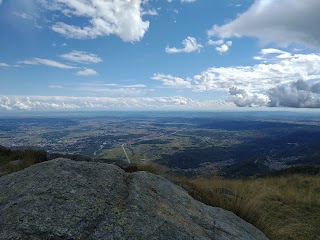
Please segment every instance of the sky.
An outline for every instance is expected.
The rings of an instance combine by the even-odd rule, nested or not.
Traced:
[[[135,0],[0,0],[0,111],[30,110],[194,110],[241,109],[251,107],[255,109],[307,108],[312,109],[320,108],[320,30],[318,26],[320,19],[320,0]]]

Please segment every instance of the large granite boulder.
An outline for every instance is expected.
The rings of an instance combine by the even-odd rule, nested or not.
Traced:
[[[231,239],[260,240],[267,239],[263,233],[250,224],[228,211],[218,208],[211,207],[194,200],[185,190],[162,177],[145,172],[126,173],[117,166],[103,163],[78,162],[62,158],[38,164],[21,171],[0,178],[0,239],[89,239],[163,239],[167,240],[192,239]]]

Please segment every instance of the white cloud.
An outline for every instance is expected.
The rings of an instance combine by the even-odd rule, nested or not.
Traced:
[[[263,55],[274,54],[280,54],[287,53],[283,51],[278,49],[270,48],[266,48],[268,49],[263,49],[259,52]]]
[[[154,74],[152,79],[161,81],[164,86],[174,88],[189,88],[195,92],[216,91],[231,94],[229,100],[233,102],[238,106],[281,106],[310,107],[318,106],[319,98],[313,95],[320,94],[320,81],[306,89],[302,89],[303,85],[300,81],[314,82],[320,80],[320,54],[295,54],[276,49],[262,49],[260,52],[261,55],[254,58],[264,59],[264,62],[250,66],[212,67],[191,78],[184,79],[170,75],[158,74]],[[289,104],[289,99],[296,102]],[[299,85],[291,84],[298,81]],[[299,97],[302,99],[300,102]]]
[[[10,67],[10,65],[6,63],[1,63],[0,61],[0,67]]]
[[[232,41],[227,41],[225,44],[230,47],[231,45],[232,47]]]
[[[239,107],[250,107],[259,106],[280,107],[303,108],[320,108],[320,81],[311,84],[306,82],[307,81],[299,80],[289,84],[279,85],[270,89],[263,94],[251,93],[245,90],[234,87],[230,88],[229,92],[231,96],[229,99],[230,101],[235,103]]]
[[[125,88],[143,88],[148,87],[146,85],[142,84],[135,84],[131,85],[127,85],[123,86]]]
[[[1,5],[3,1],[4,0],[0,0],[0,7]]]
[[[215,25],[208,33],[209,36],[217,36],[222,38],[239,37],[246,36],[255,37],[266,43],[270,42],[285,46],[292,44],[302,44],[306,46],[316,47],[320,47],[320,34],[318,26],[320,19],[319,11],[320,7],[320,0],[280,0],[255,0],[251,7],[245,12],[241,14],[234,20],[221,26]]]
[[[157,73],[153,75],[152,79],[155,80],[161,81],[164,86],[175,88],[191,88],[192,86],[191,81],[190,79],[186,79],[186,80],[182,78],[176,77],[170,75],[166,75]]]
[[[181,3],[192,3],[198,1],[196,0],[180,0]],[[167,0],[167,2],[171,3],[174,1],[172,0]]]
[[[275,58],[280,59],[287,59],[295,57],[291,53],[277,49],[272,48],[268,48],[266,49],[262,49],[260,52],[261,55],[259,56],[254,56],[253,59],[259,61],[264,61],[265,63],[271,60],[275,60],[271,58],[270,57],[269,55],[275,55]]]
[[[143,11],[142,10],[142,15],[144,15],[157,16],[158,14],[157,10],[155,9],[149,9],[151,10]]]
[[[59,56],[69,61],[80,63],[99,63],[103,61],[101,58],[94,54],[89,53],[82,51],[72,51],[72,52],[65,54]]]
[[[265,63],[271,60],[272,60],[274,61],[275,60],[268,55],[274,55],[276,59],[283,59],[294,58],[294,54],[293,56],[291,53],[283,51],[278,49],[272,48],[265,48],[260,51],[261,56],[254,56],[253,59],[259,61],[264,61]]]
[[[276,58],[283,59],[293,58],[294,57],[291,53],[277,49],[271,48],[267,48],[269,49],[262,49],[260,53],[262,54],[260,55],[266,55],[275,54],[276,56]],[[260,59],[258,58],[257,58],[255,59]]]
[[[208,42],[209,45],[220,45],[224,44],[224,40],[221,39],[217,40],[213,41],[215,40],[210,39]]]
[[[27,20],[34,20],[34,17],[33,16],[28,14],[24,12],[14,12],[14,15],[22,19]]]
[[[230,47],[232,44],[232,43],[232,42],[230,41],[226,42],[227,43],[220,45],[222,46],[216,47],[216,51],[217,51],[221,54],[225,53],[229,51]]]
[[[229,100],[234,103],[235,103],[236,106],[241,107],[249,107],[266,106],[269,102],[270,100],[268,96],[263,94],[255,93],[251,93],[243,89],[240,89],[234,86],[229,89],[230,96],[232,97],[229,97]]]
[[[181,3],[191,3],[197,1],[195,0],[181,0]]]
[[[189,37],[191,36],[188,37],[182,41],[182,43],[184,47],[182,48],[178,48],[172,47],[174,48],[166,47],[165,51],[168,53],[172,54],[173,53],[189,53],[197,51],[199,52],[202,47],[204,47],[200,44],[196,42],[198,41],[193,37]]]
[[[62,89],[64,87],[61,85],[48,85],[48,88],[58,89]]]
[[[47,66],[52,67],[63,69],[76,69],[77,67],[72,66],[52,60],[48,59],[38,58],[33,58],[31,59],[17,62],[19,63],[17,64],[34,65],[43,65]]]
[[[290,53],[284,53],[282,54],[281,54],[277,56],[276,57],[276,58],[283,59],[293,58],[294,56]]]
[[[58,44],[54,42],[52,43],[52,47],[62,47],[60,48],[68,46],[67,43]]]
[[[227,41],[226,43],[223,39],[215,40],[215,41],[210,39],[207,43],[208,43],[208,45],[218,46],[214,49],[220,54],[223,54],[229,51],[229,50],[232,45],[232,41]]]
[[[221,108],[232,107],[232,104],[221,101],[195,101],[189,98],[180,96],[166,97],[77,97],[55,96],[0,96],[0,110],[125,110],[123,109],[130,110],[174,110],[178,109],[183,110],[197,110],[201,109],[206,110]]]
[[[265,63],[258,64],[251,66],[218,67],[214,67],[210,68],[198,75],[194,76],[195,85],[192,87],[197,91],[207,91],[214,90],[221,91],[228,90],[231,86],[236,86],[240,88],[244,88],[251,91],[261,91],[269,89],[279,84],[284,84],[299,80],[303,80],[320,79],[320,55],[316,54],[292,54],[291,58],[274,58],[270,59],[265,55]]]
[[[42,4],[49,10],[59,11],[69,17],[80,17],[84,19],[88,19],[88,23],[84,26],[70,25],[64,22],[55,22],[51,29],[67,38],[86,39],[93,39],[101,36],[114,35],[119,36],[122,40],[131,42],[138,41],[142,38],[149,27],[149,22],[145,21],[141,18],[143,10],[142,4],[148,1],[134,0],[115,0],[111,1],[93,0],[58,0],[48,1],[42,0]]]
[[[218,47],[216,47],[216,51],[220,53],[221,54],[226,53],[229,49],[228,45],[224,44]]]
[[[261,61],[266,59],[261,56],[254,56],[253,59],[254,60]]]
[[[98,74],[95,70],[87,68],[84,69],[77,72],[76,71],[76,75],[81,76],[93,76]]]

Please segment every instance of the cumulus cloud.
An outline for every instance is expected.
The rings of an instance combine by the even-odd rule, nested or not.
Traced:
[[[302,80],[300,80],[287,85],[283,85],[275,87],[269,90],[268,93],[270,100],[269,106],[274,107],[284,107],[305,108],[320,108],[320,96],[313,93],[319,93],[320,82],[311,85],[306,82]]]
[[[102,36],[113,35],[117,35],[124,41],[134,42],[138,41],[142,38],[149,27],[149,22],[145,21],[141,18],[143,10],[143,4],[147,2],[142,0],[115,0],[111,1],[83,0],[74,1],[72,0],[54,0],[50,1],[42,0],[38,0],[42,2],[43,6],[49,10],[52,10],[56,12],[60,11],[63,14],[69,17],[79,17],[88,21],[88,23],[80,26],[76,25],[71,25],[65,22],[55,22],[51,29],[67,38],[86,39],[93,39]]]
[[[88,53],[84,51],[72,51],[72,52],[65,54],[59,56],[69,61],[79,63],[86,63],[84,64],[93,63],[99,63],[103,61],[102,58],[101,58],[94,54]]]
[[[198,41],[193,37],[189,37],[191,36],[188,37],[182,41],[183,47],[184,48],[178,48],[172,47],[174,48],[166,47],[165,51],[170,54],[175,53],[189,53],[197,51],[199,52],[202,47],[204,47],[200,44],[196,42]]]
[[[230,46],[232,46],[232,41],[227,41],[227,42],[217,47],[216,46],[216,51],[220,53],[221,54],[225,53],[229,51]]]
[[[34,65],[43,65],[56,68],[65,69],[74,69],[78,68],[73,66],[67,65],[63,63],[48,59],[38,58],[33,58],[31,59],[17,62],[19,63],[17,64]]]
[[[143,97],[145,98],[137,97],[74,97],[52,96],[0,96],[0,110],[94,110],[121,110],[125,109],[134,110],[153,110],[157,109],[161,110],[188,109],[209,109],[225,107],[231,107],[232,105],[222,101],[195,101],[191,99],[180,96],[166,97]]]
[[[164,86],[166,86],[174,88],[192,88],[191,79],[185,79],[168,75],[156,73],[156,74],[153,75],[152,79],[154,80],[161,81]]]
[[[309,83],[302,80],[298,80],[288,84],[280,85],[274,87],[266,91],[263,94],[259,93],[251,93],[244,89],[240,89],[236,87],[229,88],[229,93],[230,95],[229,100],[239,107],[267,106],[272,107],[279,107],[302,108],[320,108],[320,82],[313,83]]]
[[[263,94],[255,93],[251,93],[243,89],[240,89],[234,86],[229,89],[229,92],[231,96],[229,99],[232,102],[237,106],[240,107],[249,107],[266,106],[269,101],[270,101],[269,97]]]
[[[264,62],[249,66],[212,67],[190,78],[185,79],[170,75],[156,73],[151,79],[161,81],[164,86],[174,88],[188,88],[195,92],[216,91],[230,94],[229,100],[237,106],[243,107],[262,106],[302,107],[318,107],[320,88],[320,54],[297,54],[283,51],[278,49],[269,48],[260,50],[261,55],[256,57],[264,60]]]
[[[226,43],[223,39],[215,40],[210,39],[207,43],[208,43],[208,45],[218,46],[215,48],[216,50],[219,54],[223,54],[229,51],[229,50],[232,45],[232,41],[226,41]]]
[[[314,93],[320,94],[320,82],[318,82],[314,84],[310,87],[311,92]]]
[[[291,81],[304,80],[320,79],[320,54],[290,54],[290,58],[279,58],[279,56],[283,55],[283,51],[279,51],[278,55],[272,55],[271,59],[267,55],[261,56],[265,59],[265,63],[261,63],[250,66],[215,67],[210,68],[204,71],[200,74],[194,76],[195,85],[193,86],[196,91],[221,90],[228,90],[230,87],[235,86],[246,89],[250,91],[256,91],[267,90],[277,85],[290,83]],[[271,52],[270,50],[262,51],[263,52]]]
[[[208,32],[208,36],[217,36],[222,38],[239,37],[246,36],[258,38],[263,42],[269,43],[270,42],[285,46],[292,44],[300,44],[311,47],[320,47],[320,34],[318,26],[320,19],[319,11],[320,7],[320,1],[316,0],[280,0],[255,0],[251,7],[245,12],[241,14],[234,20],[221,26],[215,25]]]
[[[236,86],[242,89],[246,89],[251,92],[265,91],[277,85],[286,84],[294,81],[303,80],[313,80],[320,79],[320,54],[290,54],[290,58],[278,58],[285,53],[279,49],[279,51],[267,49],[260,51],[265,54],[264,57],[266,62],[248,66],[212,67],[190,78],[185,79],[170,75],[159,73],[153,75],[152,79],[161,81],[165,86],[172,87],[184,87],[191,88],[195,91],[201,92],[206,91],[228,91],[231,87]],[[278,52],[278,55],[269,56],[271,52],[273,53]]]
[[[93,76],[98,74],[95,70],[87,68],[84,69],[77,72],[76,73],[77,76]]]

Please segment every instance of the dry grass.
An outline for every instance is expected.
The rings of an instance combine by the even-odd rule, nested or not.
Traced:
[[[142,163],[137,164],[137,168],[141,171],[151,172],[152,173],[158,175],[167,176],[168,170],[164,167],[151,161],[150,162]]]
[[[320,175],[288,175],[276,177],[269,177],[253,179],[237,180],[223,179],[218,177],[206,178],[198,178],[192,179],[175,175],[159,165],[152,163],[142,164],[137,167],[141,170],[147,171],[164,176],[184,187],[194,198],[208,205],[223,208],[233,212],[243,219],[251,223],[261,230],[272,240],[320,240]]]
[[[183,179],[182,181],[191,195],[195,198],[209,205],[223,208],[233,212],[242,218],[256,226],[266,234],[271,239],[290,239],[294,240],[299,239],[320,239],[320,176],[311,176],[293,175],[289,176],[268,178],[245,180],[228,180],[216,178],[206,179]]]

